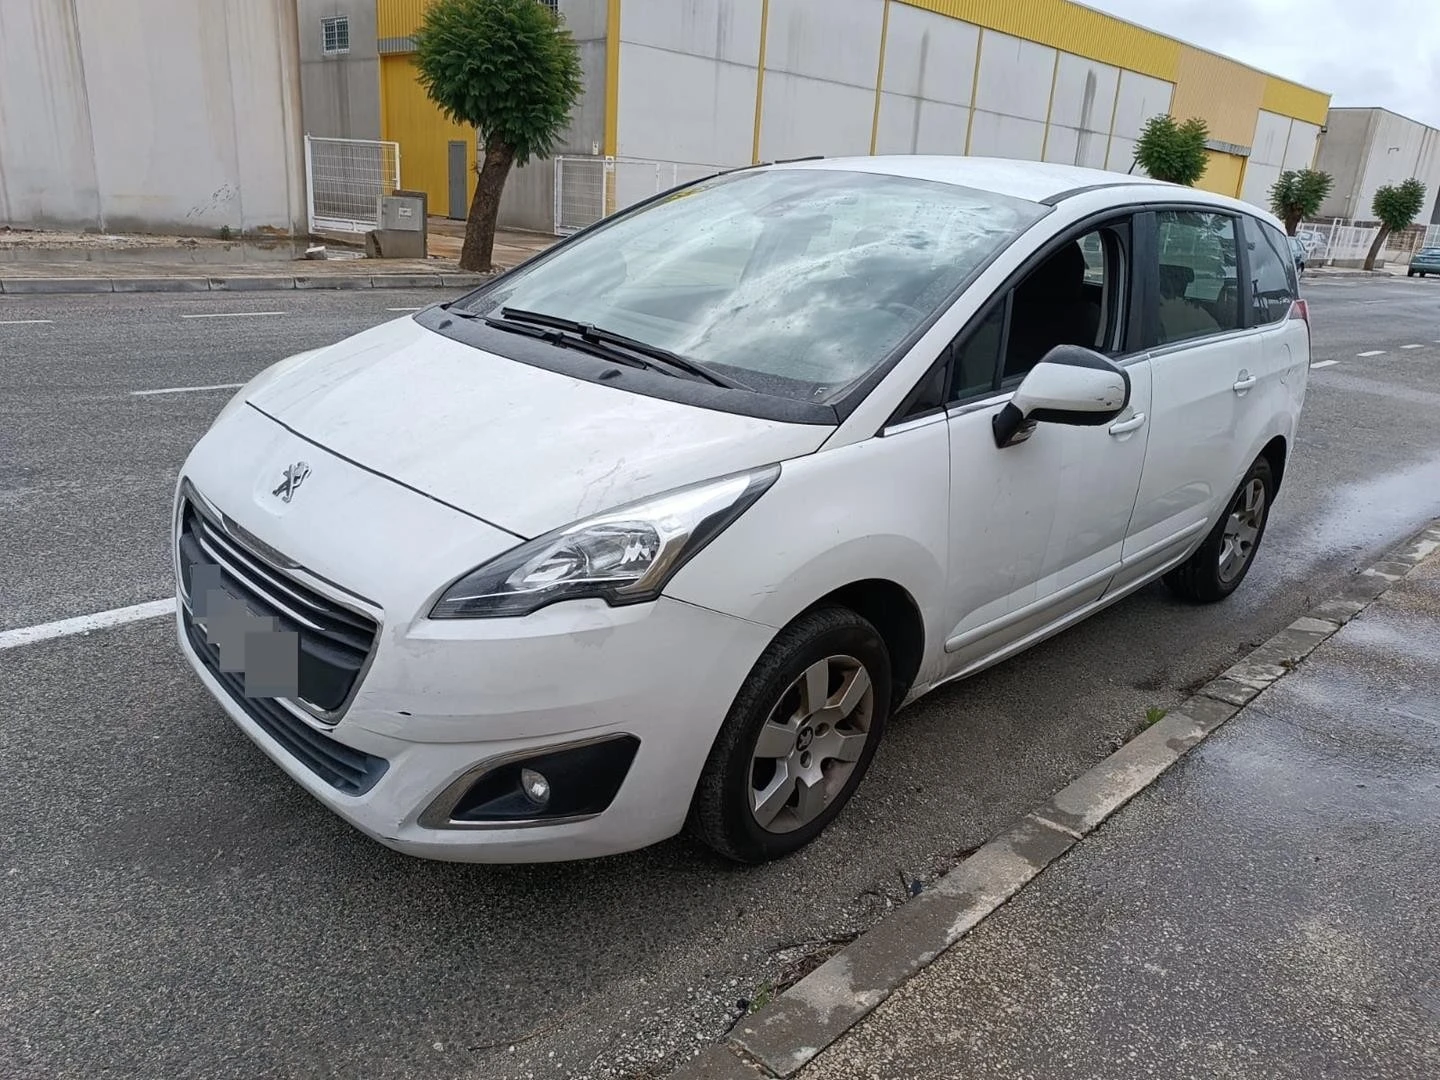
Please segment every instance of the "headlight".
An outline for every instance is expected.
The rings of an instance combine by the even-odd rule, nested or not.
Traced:
[[[654,600],[677,570],[747,509],[773,484],[781,469],[776,465],[681,489],[590,518],[526,542],[462,577],[447,589],[431,611],[430,618],[485,618],[522,616],[559,601],[598,597],[613,606]]]

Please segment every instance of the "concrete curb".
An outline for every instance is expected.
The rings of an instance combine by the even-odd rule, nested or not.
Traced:
[[[1294,669],[1312,651],[1440,547],[1440,519],[1348,581],[1340,594],[1298,619],[1199,690],[1194,695],[993,838],[921,894],[848,945],[753,1016],[743,1018],[725,1038],[670,1074],[670,1080],[782,1080],[792,1077],[887,998],[894,990],[941,954],[1266,689]]]
[[[139,277],[0,278],[0,295],[34,295],[216,291],[227,292],[370,289],[471,288],[484,282],[494,275],[450,272],[437,273],[312,276]]]

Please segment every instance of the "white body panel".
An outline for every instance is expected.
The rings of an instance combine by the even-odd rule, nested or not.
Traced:
[[[1010,391],[892,425],[897,408],[973,315],[1050,241],[1096,213],[1162,200],[1254,213],[1231,199],[1068,167],[969,159],[904,158],[793,165],[887,172],[1002,191],[1034,200],[1104,182],[1111,186],[1070,195],[990,262],[853,409],[833,426],[784,423],[657,399],[506,360],[401,319],[277,366],[238,395],[186,461],[181,479],[257,543],[299,564],[294,580],[336,601],[347,596],[380,624],[375,644],[353,697],[334,723],[306,717],[316,733],[387,760],[387,770],[364,795],[345,795],[319,778],[260,727],[211,674],[182,631],[182,651],[235,722],[308,791],[372,837],[411,854],[477,861],[564,860],[632,849],[679,831],[710,748],[741,685],[777,632],[825,597],[858,583],[881,582],[910,598],[924,635],[910,696],[997,662],[1144,584],[1194,551],[1253,460],[1272,439],[1292,440],[1308,375],[1309,331],[1299,319],[1122,359],[1132,390],[1126,409],[1095,427],[1041,422],[1027,440],[997,449],[991,424]],[[561,601],[522,617],[432,619],[432,607],[449,584],[526,540],[586,516],[681,486],[780,462],[775,483],[667,580],[660,598],[613,608],[600,599]],[[587,819],[532,826],[434,827],[419,822],[440,794],[488,763],[620,732],[639,738],[639,750],[611,806]],[[299,460],[310,470],[292,502],[276,497],[275,480]]]

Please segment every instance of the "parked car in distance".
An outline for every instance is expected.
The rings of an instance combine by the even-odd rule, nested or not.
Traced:
[[[190,666],[236,724],[311,795],[379,842],[420,857],[497,862],[573,859],[631,850],[688,830],[725,856],[751,863],[786,855],[816,837],[852,798],[897,708],[1032,646],[1158,578],[1187,602],[1222,601],[1244,581],[1265,533],[1307,392],[1309,319],[1279,221],[1238,200],[1136,177],[1035,162],[909,156],[791,162],[739,169],[667,192],[600,222],[463,296],[275,364],[236,393],[182,465],[173,512],[179,641]]]
[[[1289,249],[1293,258],[1297,273],[1303,273],[1306,267],[1308,256],[1307,248],[1297,236],[1287,237]]]
[[[1430,273],[1440,274],[1440,247],[1435,246],[1423,247],[1412,256],[1407,271],[1407,276],[1413,277],[1418,275],[1423,277]]]

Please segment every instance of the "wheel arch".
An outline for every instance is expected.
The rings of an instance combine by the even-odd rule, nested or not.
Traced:
[[[826,606],[836,605],[845,607],[870,622],[879,633],[891,658],[892,678],[891,712],[898,709],[914,685],[924,660],[926,640],[925,622],[919,606],[908,590],[894,581],[881,578],[870,578],[852,582],[831,591],[797,615]]]
[[[1284,435],[1276,435],[1262,448],[1258,456],[1266,459],[1270,466],[1274,481],[1274,489],[1278,493],[1283,478],[1288,451],[1288,444]]]

